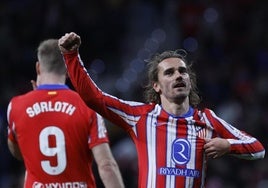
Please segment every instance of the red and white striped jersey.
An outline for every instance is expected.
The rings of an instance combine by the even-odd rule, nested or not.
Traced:
[[[263,158],[265,152],[261,143],[255,138],[237,129],[220,118],[210,109],[205,109],[201,110],[192,108],[183,116],[178,117],[167,113],[159,104],[146,104],[138,102],[122,100],[101,91],[92,80],[89,76],[77,52],[73,52],[64,55],[70,78],[75,88],[87,105],[115,124],[123,128],[130,136],[134,142],[136,147],[138,156],[139,178],[138,184],[140,188],[199,188],[205,186],[206,168],[206,159],[203,147],[205,143],[204,138],[210,138],[219,137],[228,139],[231,145],[231,154],[244,159],[254,159]]]
[[[93,158],[90,149],[99,144],[108,142],[107,132],[104,123],[103,118],[87,107],[84,102],[77,93],[71,90],[65,85],[41,85],[35,90],[29,92],[23,95],[17,96],[12,99],[9,104],[7,116],[9,125],[8,139],[18,144],[22,154],[26,169],[24,188],[45,187],[96,187],[92,169],[92,164]]]

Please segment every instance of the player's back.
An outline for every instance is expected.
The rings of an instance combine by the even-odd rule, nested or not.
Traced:
[[[9,120],[12,125],[13,132],[19,144],[20,149],[23,156],[25,165],[27,170],[25,187],[35,187],[32,185],[48,187],[52,186],[69,187],[82,187],[86,185],[89,187],[95,186],[91,169],[92,157],[89,148],[96,144],[108,141],[105,133],[105,129],[103,126],[103,134],[98,134],[98,127],[94,125],[98,119],[93,111],[88,108],[80,98],[78,94],[69,89],[63,85],[58,86],[54,85],[51,86],[47,85],[46,86],[17,97],[13,98],[9,107]]]

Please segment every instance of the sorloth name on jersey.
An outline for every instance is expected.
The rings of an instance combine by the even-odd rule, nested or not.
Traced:
[[[76,109],[76,107],[71,104],[67,102],[57,101],[54,102],[50,101],[40,101],[42,102],[37,102],[35,103],[31,106],[26,108],[26,113],[30,116],[28,117],[33,117],[40,114],[40,113],[51,112],[58,112],[65,113],[69,115],[72,115]]]

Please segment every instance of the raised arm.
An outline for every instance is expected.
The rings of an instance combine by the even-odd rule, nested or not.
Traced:
[[[131,131],[132,127],[135,126],[141,115],[145,111],[147,111],[147,108],[151,108],[151,106],[146,106],[142,103],[133,101],[127,101],[116,97],[104,92],[97,86],[88,73],[80,57],[78,49],[81,43],[81,39],[77,34],[73,33],[68,33],[61,37],[58,44],[60,49],[62,52],[71,82],[75,89],[79,94],[85,103],[92,109],[97,112],[104,117],[118,126],[123,127]]]
[[[101,109],[99,105],[103,103],[103,101],[99,101],[103,97],[101,97],[102,93],[94,83],[93,81],[87,73],[85,68],[82,64],[82,62],[79,55],[78,50],[81,43],[81,38],[75,33],[71,32],[66,34],[59,39],[58,44],[59,47],[62,53],[65,60],[65,64],[66,64],[69,75],[69,77],[75,89],[86,103],[88,106],[102,115]],[[95,100],[98,98],[99,100]]]

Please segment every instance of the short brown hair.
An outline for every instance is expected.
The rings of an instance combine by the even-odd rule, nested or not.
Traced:
[[[43,41],[39,44],[39,45],[37,49],[37,54],[38,60],[45,68],[47,72],[53,72],[57,74],[66,74],[66,69],[63,57],[60,50],[58,46],[58,40],[56,39],[48,39]]]

